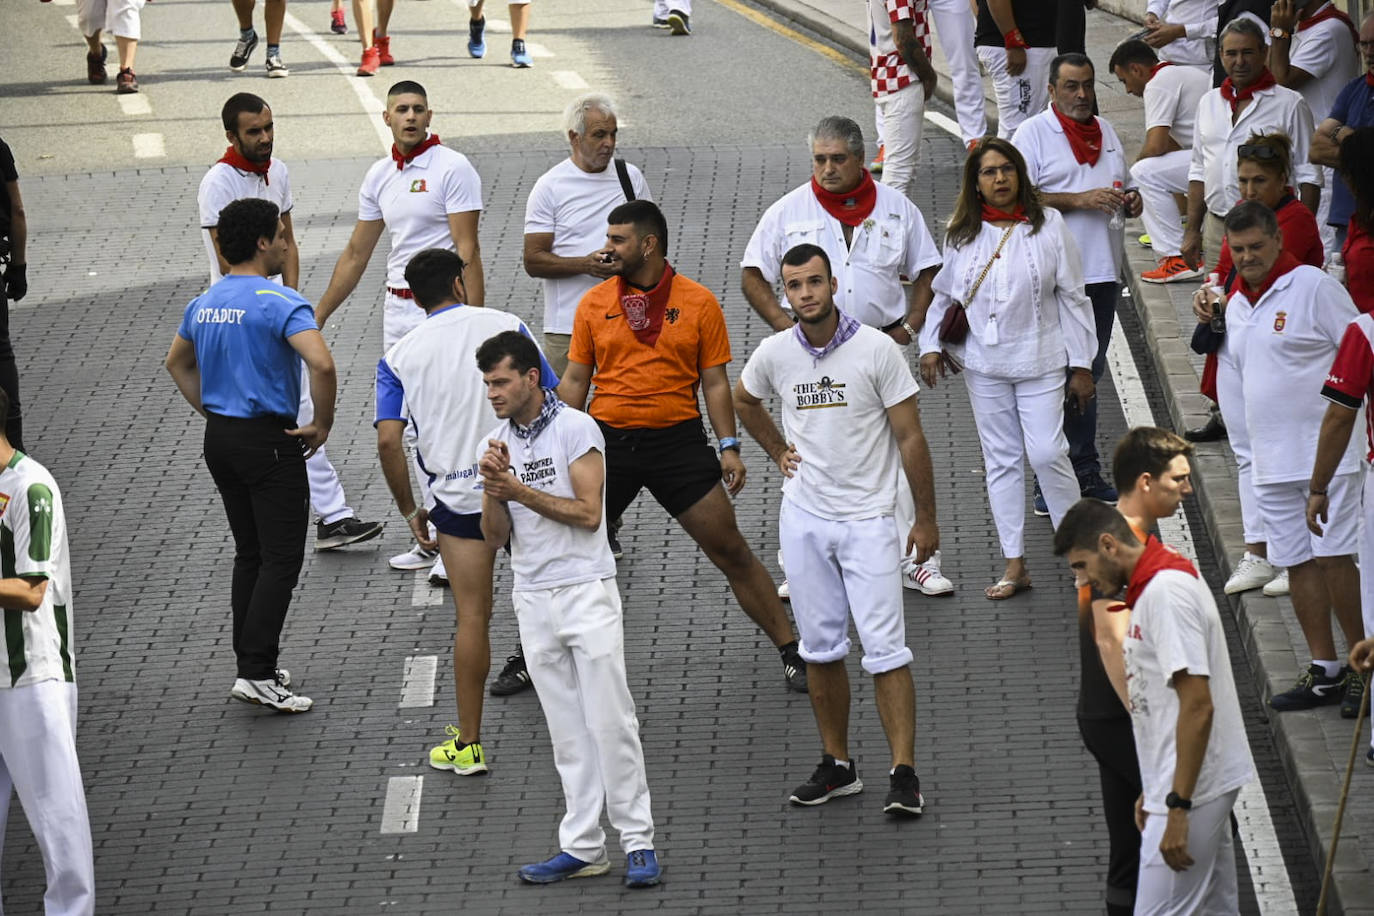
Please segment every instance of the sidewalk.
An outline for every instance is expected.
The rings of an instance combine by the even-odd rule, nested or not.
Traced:
[[[1152,252],[1134,242],[1143,229],[1136,220],[1126,226],[1128,281],[1123,293],[1141,320],[1168,408],[1170,423],[1177,431],[1206,421],[1205,401],[1198,389],[1202,360],[1187,347],[1194,322],[1189,303],[1193,288],[1190,284],[1142,284],[1138,274],[1155,266]],[[1328,851],[1351,739],[1351,722],[1339,718],[1334,706],[1320,710],[1269,716],[1270,729],[1300,813],[1311,854],[1321,870]],[[1306,660],[1304,642],[1289,600],[1265,598],[1257,590],[1239,597],[1233,606],[1261,698],[1287,689]],[[1374,797],[1367,768],[1357,760],[1334,868],[1328,912],[1359,916],[1374,916]],[[1199,445],[1194,460],[1194,482],[1210,540],[1226,575],[1244,551],[1234,457],[1226,442]],[[1138,23],[1094,9],[1087,14],[1087,52],[1099,68],[1096,84],[1100,113],[1114,125],[1131,159],[1143,140],[1143,108],[1140,100],[1128,95],[1105,67],[1115,45],[1140,27]],[[755,2],[868,60],[866,20],[858,0],[755,0]],[[932,28],[935,66],[940,75],[936,96],[952,105],[952,90],[938,36]],[[996,112],[990,81],[984,80],[990,130],[995,130]],[[1367,725],[1358,754],[1363,759],[1368,735]]]

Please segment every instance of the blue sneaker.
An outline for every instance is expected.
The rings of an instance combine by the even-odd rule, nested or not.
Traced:
[[[511,54],[512,64],[515,68],[528,68],[532,66],[532,58],[523,39],[513,39],[512,42]]]
[[[654,849],[631,851],[627,857],[627,865],[624,885],[628,888],[639,888],[657,885],[660,880],[661,872]]]
[[[1034,486],[1033,499],[1033,510],[1035,516],[1042,517],[1049,517],[1049,511],[1038,481],[1036,481]]]
[[[486,50],[484,35],[485,19],[469,20],[469,38],[467,48],[471,58],[482,58]]]
[[[1118,491],[1104,480],[1098,472],[1093,472],[1079,479],[1081,497],[1097,499],[1112,505],[1116,505],[1118,498]]]
[[[604,853],[596,861],[586,862],[561,851],[559,854],[543,862],[523,866],[518,871],[519,878],[526,883],[539,884],[548,884],[567,879],[596,876],[606,874],[610,868],[610,864]],[[657,882],[657,866],[655,862],[654,869],[654,881]]]

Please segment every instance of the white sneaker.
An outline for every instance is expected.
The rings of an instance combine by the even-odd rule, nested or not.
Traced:
[[[918,564],[908,558],[902,560],[902,583],[905,588],[916,590],[928,596],[939,596],[951,594],[954,590],[953,583],[940,572],[941,553],[937,550],[926,562]]]
[[[779,598],[786,601],[790,601],[790,589],[788,581],[785,579],[778,585],[777,592]]]
[[[437,550],[433,551],[426,550],[416,543],[405,553],[396,555],[390,558],[389,564],[392,568],[400,570],[420,570],[432,567],[439,555]]]
[[[1266,559],[1247,551],[1237,565],[1224,587],[1224,593],[1228,595],[1236,594],[1262,587],[1275,578],[1278,572]]]
[[[284,687],[289,687],[291,683],[291,675],[288,669],[281,668],[277,668],[275,672],[278,682]]]
[[[447,576],[442,557],[438,556],[433,562],[429,578],[429,583],[434,586],[445,587],[449,587],[449,580]]]
[[[276,678],[257,680],[237,678],[231,691],[231,697],[244,702],[271,707],[281,712],[302,713],[311,709],[314,701],[307,697],[295,695]]]
[[[1263,595],[1270,597],[1276,597],[1289,595],[1290,591],[1289,584],[1289,576],[1288,569],[1284,568],[1274,578],[1264,585],[1262,591]]]

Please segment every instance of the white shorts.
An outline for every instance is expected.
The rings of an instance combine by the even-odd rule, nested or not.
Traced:
[[[385,295],[383,321],[383,354],[387,351],[408,332],[421,324],[427,315],[414,299],[401,298],[388,291]]]
[[[1361,474],[1363,485],[1358,557],[1360,574],[1364,630],[1367,637],[1374,634],[1374,469],[1365,461],[1361,461],[1362,469]],[[1374,742],[1374,734],[1370,738]]]
[[[1238,788],[1193,808],[1189,814],[1188,852],[1195,864],[1177,873],[1164,862],[1159,847],[1167,822],[1167,815],[1150,814],[1141,836],[1139,875],[1134,912],[1135,916],[1231,916],[1239,912],[1238,883],[1234,846],[1230,824],[1230,814],[1239,792]]]
[[[1269,563],[1279,567],[1294,567],[1317,557],[1336,557],[1356,554],[1358,547],[1360,514],[1358,510],[1360,486],[1358,473],[1334,476],[1328,487],[1328,521],[1322,536],[1313,535],[1306,525],[1308,481],[1300,481],[1272,484],[1255,484],[1254,488],[1267,539]]]
[[[792,607],[800,638],[800,656],[808,662],[822,664],[841,660],[849,654],[848,623],[851,614],[864,651],[862,666],[869,674],[879,674],[909,665],[914,656],[905,643],[902,587],[900,577],[901,548],[892,516],[850,521],[836,521],[815,516],[784,497],[780,513],[780,538],[785,572],[789,583]]]

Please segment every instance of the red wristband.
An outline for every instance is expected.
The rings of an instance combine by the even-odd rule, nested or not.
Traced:
[[[1004,45],[1006,49],[1014,49],[1012,48],[1026,49],[1031,47],[1026,43],[1018,27],[1004,34]]]

